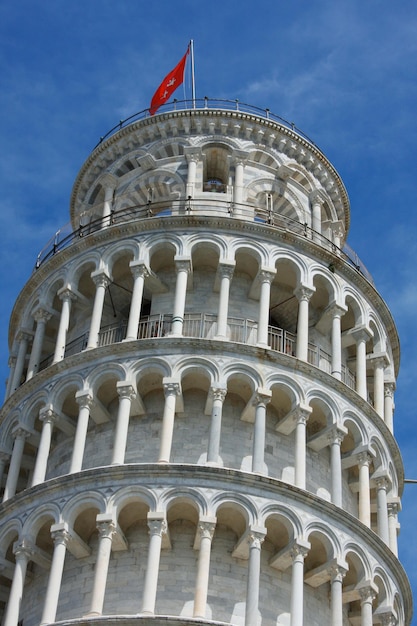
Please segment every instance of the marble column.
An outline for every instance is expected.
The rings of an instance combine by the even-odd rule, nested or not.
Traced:
[[[211,520],[200,519],[198,526],[198,530],[200,543],[197,571],[194,599],[194,606],[193,617],[204,619],[206,616],[210,563],[211,545],[215,529],[216,522]]]
[[[108,226],[111,224],[110,217],[112,212],[113,206],[114,195],[118,180],[115,176],[108,172],[101,180],[101,184],[104,189],[104,197],[102,217],[103,218],[102,225],[103,227]]]
[[[71,461],[69,473],[73,473],[81,471],[82,467],[90,414],[91,409],[94,403],[92,393],[90,390],[81,390],[76,392],[75,399],[79,407],[79,410],[75,435]]]
[[[247,153],[239,150],[235,150],[233,154],[233,159],[235,167],[234,187],[233,192],[233,200],[235,205],[240,205],[243,201],[244,175],[244,166],[246,162],[247,158]],[[237,206],[237,210],[241,210],[241,207]]]
[[[322,225],[321,212],[324,198],[322,197],[321,193],[316,190],[310,194],[311,209],[312,217],[313,240],[320,241],[320,237],[322,229]]]
[[[290,608],[291,620],[291,626],[303,626],[304,589],[304,560],[309,550],[306,546],[302,546],[295,543],[291,549],[292,565],[291,588]]]
[[[96,286],[96,290],[90,325],[87,347],[87,349],[96,348],[98,345],[101,322],[104,304],[104,301],[106,290],[111,281],[108,275],[104,272],[100,270],[92,273],[91,277]]]
[[[258,278],[261,284],[260,291],[257,340],[257,345],[263,347],[268,347],[268,328],[269,320],[270,298],[271,285],[276,273],[275,269],[263,268],[259,273]]]
[[[387,497],[388,480],[385,476],[381,476],[376,478],[375,477],[377,506],[377,531],[380,538],[388,545],[390,544],[389,535],[389,523]]]
[[[195,194],[195,185],[196,181],[197,165],[201,157],[201,148],[191,146],[184,148],[184,153],[186,157],[188,165],[187,177],[186,190],[186,198],[193,198]]]
[[[331,566],[330,574],[331,578],[330,582],[331,586],[330,598],[331,610],[331,622],[332,626],[343,626],[343,601],[342,588],[344,576],[348,570],[338,565]]]
[[[173,434],[176,402],[176,398],[181,394],[181,387],[179,382],[172,380],[164,379],[163,386],[164,387],[165,401],[161,433],[160,449],[158,463],[169,463],[170,459]]]
[[[149,542],[147,565],[143,591],[142,614],[154,615],[155,609],[156,598],[161,548],[163,535],[167,533],[167,524],[163,514],[157,513],[148,513],[148,524],[150,537]]]
[[[22,457],[26,439],[30,436],[30,432],[19,426],[13,430],[14,443],[7,478],[6,484],[3,496],[3,502],[4,502],[15,495],[18,481]]]
[[[366,369],[366,343],[372,335],[370,331],[365,326],[357,329],[353,329],[352,334],[356,342],[356,391],[363,399],[368,400]]]
[[[371,357],[371,361],[373,366],[374,372],[374,409],[383,420],[384,418],[385,399],[384,390],[384,375],[385,369],[388,364],[388,360],[386,355],[381,355],[376,357]]]
[[[58,416],[53,410],[52,406],[44,406],[39,413],[39,418],[43,425],[42,428],[40,439],[31,485],[32,486],[42,483],[45,479],[49,454],[51,445],[53,428]]]
[[[394,430],[393,426],[394,404],[394,399],[395,383],[386,383],[384,387],[384,420],[387,426],[392,434]]]
[[[28,345],[29,341],[32,336],[32,332],[22,330],[17,333],[18,348],[18,352],[11,385],[11,393],[13,392],[20,386],[22,378],[25,362],[28,350]]]
[[[266,428],[266,405],[270,402],[272,395],[271,391],[263,389],[259,389],[255,395],[253,402],[255,406],[255,416],[253,441],[252,462],[252,472],[257,473],[264,473],[264,457]]]
[[[3,626],[18,626],[20,608],[22,599],[27,567],[33,551],[31,546],[27,542],[23,541],[22,542],[14,544],[13,549],[15,557],[15,565],[13,578],[3,624]]]
[[[373,602],[377,595],[376,591],[373,586],[365,586],[359,589],[360,596],[361,614],[361,626],[373,626]]]
[[[207,456],[207,464],[214,465],[218,465],[220,449],[221,428],[222,416],[222,408],[227,392],[227,388],[223,387],[213,387],[209,390],[212,397],[212,405],[209,438]]]
[[[130,265],[134,280],[132,296],[128,322],[125,341],[137,340],[138,336],[138,330],[140,318],[145,280],[150,274],[143,261],[137,261],[135,262],[131,262]]]
[[[251,529],[248,536],[249,548],[249,554],[246,599],[245,626],[256,626],[258,619],[259,589],[260,579],[261,547],[265,537],[266,531],[259,531]]]
[[[45,597],[41,621],[41,626],[47,624],[55,622],[63,572],[67,545],[70,537],[66,523],[59,523],[51,525],[51,535],[54,541],[54,549]]]
[[[235,261],[226,261],[220,264],[219,263],[220,285],[219,302],[218,309],[217,328],[216,339],[227,339],[227,331],[228,313],[229,299],[230,285],[235,266]]]
[[[116,530],[116,526],[113,520],[106,519],[103,514],[97,523],[97,528],[99,532],[99,539],[96,562],[95,566],[93,588],[90,609],[88,616],[97,616],[102,614],[105,596],[106,584],[112,544],[112,540]]]
[[[342,477],[341,454],[341,444],[348,431],[345,427],[339,427],[335,426],[328,435],[328,439],[330,448],[331,478],[331,500],[334,505],[341,507],[342,505]]]
[[[400,509],[400,499],[396,498],[388,503],[388,515],[389,537],[389,546],[394,555],[398,557],[398,513]]]
[[[359,481],[359,517],[360,521],[370,528],[371,524],[370,497],[370,489],[369,468],[371,461],[369,454],[365,452],[363,452],[358,455]]]
[[[310,407],[306,407],[304,408],[298,407],[296,414],[295,443],[295,485],[302,489],[306,489],[306,427],[307,421],[312,411]]]
[[[336,379],[341,380],[342,378],[342,358],[341,335],[341,318],[346,311],[346,308],[334,304],[331,308],[332,322],[331,345],[332,343],[331,366],[332,374]]]
[[[296,351],[296,357],[301,360],[308,361],[309,322],[309,302],[315,290],[316,289],[301,285],[295,290],[294,294],[297,298],[299,303],[298,312],[297,330]]]
[[[111,463],[112,465],[124,463],[126,448],[131,406],[132,400],[136,398],[136,392],[133,386],[127,382],[119,381],[117,384],[117,391],[119,398],[119,404],[116,427],[112,459]]]
[[[58,291],[58,295],[62,302],[62,306],[57,337],[56,342],[53,363],[56,363],[64,359],[65,353],[67,334],[69,327],[72,302],[77,299],[75,294],[67,287]]]
[[[52,316],[50,312],[39,307],[34,313],[33,316],[36,322],[36,328],[32,346],[26,378],[27,382],[29,380],[38,372],[42,353],[43,344],[47,321],[49,321]]]
[[[177,275],[173,314],[170,335],[173,336],[182,336],[183,332],[183,327],[185,306],[188,275],[191,270],[191,261],[189,258],[175,257],[175,263]]]

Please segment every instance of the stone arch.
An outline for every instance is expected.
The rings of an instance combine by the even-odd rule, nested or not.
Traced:
[[[156,511],[157,509],[158,500],[156,494],[151,489],[137,485],[130,485],[116,491],[109,499],[107,507],[107,510],[115,515],[115,519],[117,520],[121,511],[127,506],[133,503],[139,503],[151,511]]]
[[[162,210],[156,205],[163,200],[171,201],[185,196],[185,181],[180,175],[173,171],[160,168],[161,169],[152,169],[135,178],[125,187],[117,189],[114,200],[114,210],[117,212],[129,207],[149,205],[153,215],[157,214]]]
[[[95,517],[97,513],[105,513],[107,509],[107,502],[104,496],[98,492],[90,491],[86,491],[76,495],[67,502],[62,509],[61,518],[63,521],[67,522],[70,527],[76,529],[76,520],[87,511],[95,511],[94,516],[94,530],[95,528]],[[92,517],[90,513],[89,527],[91,530],[91,521]]]
[[[56,503],[46,503],[35,509],[28,517],[25,521],[23,526],[22,535],[34,543],[36,543],[39,533],[43,532],[45,536],[45,527],[49,530],[51,525],[58,522],[60,518],[60,509]],[[52,539],[49,532],[49,536],[47,537],[48,545],[52,548]]]
[[[277,521],[281,529],[273,543],[277,546],[277,552],[293,541],[297,539],[303,538],[303,522],[297,513],[287,505],[269,503],[259,510],[259,521],[268,529],[270,521]]]
[[[218,522],[222,520],[235,531],[238,537],[242,536],[249,527],[256,524],[258,519],[258,511],[256,505],[248,497],[231,492],[224,491],[220,493],[215,494],[209,503],[209,508],[217,518]]]
[[[347,411],[342,414],[341,423],[347,428],[348,432],[342,443],[341,449],[343,454],[353,451],[360,446],[368,444],[368,433],[359,416],[348,411]]]

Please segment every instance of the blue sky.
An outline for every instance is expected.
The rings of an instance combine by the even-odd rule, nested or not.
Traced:
[[[351,228],[348,241],[372,273],[377,287],[391,309],[400,334],[402,358],[396,395],[395,432],[403,454],[406,477],[417,479],[417,387],[415,359],[417,352],[417,7],[415,0],[366,0],[294,0],[290,3],[277,0],[234,0],[141,2],[137,0],[1,0],[0,9],[0,207],[2,222],[0,245],[2,303],[0,309],[0,380],[7,379],[7,325],[15,298],[32,271],[37,254],[54,232],[69,220],[69,196],[76,173],[101,136],[121,120],[147,107],[160,81],[183,55],[190,37],[195,41],[196,96],[234,99],[271,110],[300,127],[322,149],[344,180],[351,202]],[[405,487],[401,517],[400,552],[417,598],[417,485]],[[183,98],[182,87],[174,95]]]

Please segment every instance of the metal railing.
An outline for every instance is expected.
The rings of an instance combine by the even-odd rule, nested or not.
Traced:
[[[204,339],[208,340],[216,338],[217,324],[217,316],[213,314],[201,313],[187,313],[184,317],[182,333],[182,337]],[[171,328],[172,314],[155,314],[140,318],[138,329],[137,340],[165,337],[169,335]],[[229,317],[227,327],[228,339],[232,342],[253,345],[257,344],[257,322],[249,319]],[[296,341],[296,335],[281,328],[268,325],[268,345],[271,350],[295,357]],[[128,321],[124,320],[104,327],[99,332],[98,346],[102,347],[121,342],[125,339]],[[309,342],[308,349],[308,362],[321,370],[331,374],[331,355],[315,344]],[[66,345],[65,352],[65,357],[80,353],[86,348],[88,339],[88,331]],[[355,389],[355,376],[346,366],[342,364],[342,381],[351,388]],[[53,356],[52,354],[41,362],[39,370],[42,370],[52,364]]]
[[[316,144],[300,129],[293,123],[273,113],[267,108],[263,109],[249,104],[240,102],[239,100],[204,98],[192,100],[179,100],[175,99],[163,105],[158,109],[158,113],[155,117],[166,113],[184,110],[200,110],[209,109],[229,111],[236,111],[271,120],[291,130],[317,148]],[[104,135],[100,137],[98,144],[94,147],[96,148],[105,140],[122,129],[138,121],[151,117],[148,109],[144,109],[120,121]]]
[[[217,196],[214,201],[211,195],[209,198],[169,200],[125,207],[114,211],[108,216],[94,219],[86,215],[84,222],[76,230],[72,230],[71,223],[67,224],[56,232],[54,236],[38,254],[35,266],[35,270],[54,255],[78,241],[111,226],[141,220],[156,218],[165,218],[169,216],[212,216],[256,222],[284,232],[290,232],[300,237],[306,238],[336,255],[354,268],[373,284],[373,278],[359,258],[347,245],[342,249],[338,247],[329,239],[306,224],[263,208],[244,203],[238,204],[227,198],[223,200]]]

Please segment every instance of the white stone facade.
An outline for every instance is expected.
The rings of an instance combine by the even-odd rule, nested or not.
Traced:
[[[217,624],[244,626],[335,626],[410,625],[413,604],[409,584],[397,557],[398,514],[404,478],[401,457],[393,434],[394,392],[399,363],[399,343],[392,317],[365,270],[345,247],[350,218],[348,198],[340,177],[318,148],[270,115],[207,107],[203,109],[176,110],[134,122],[103,141],[88,158],[76,180],[71,199],[71,232],[45,249],[15,305],[10,322],[10,375],[1,416],[0,442],[3,501],[0,511],[1,605],[4,626],[64,623]]]

